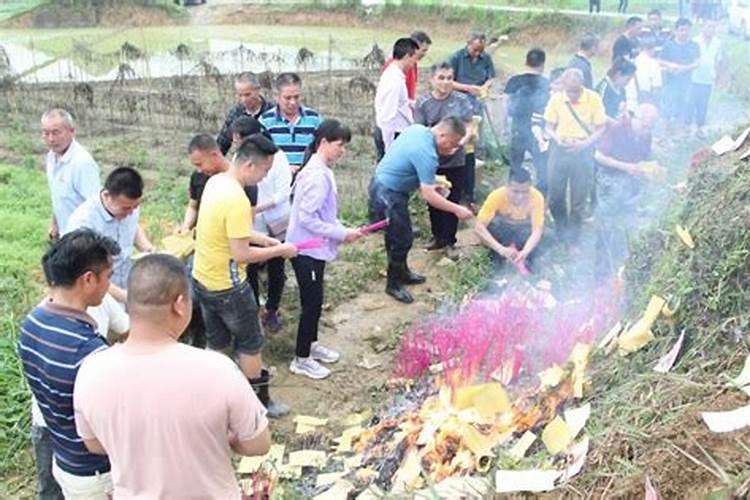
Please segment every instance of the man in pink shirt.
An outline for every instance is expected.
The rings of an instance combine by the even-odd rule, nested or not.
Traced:
[[[128,307],[132,324],[127,341],[89,357],[79,370],[74,390],[74,403],[77,431],[90,452],[108,455],[111,463],[115,499],[142,498],[161,499],[205,498],[240,499],[241,495],[231,463],[232,451],[242,455],[263,455],[269,450],[271,440],[265,410],[242,374],[230,359],[220,354],[181,344],[178,340],[190,320],[192,307],[187,276],[181,262],[172,256],[153,254],[140,259],[133,267],[128,280]]]

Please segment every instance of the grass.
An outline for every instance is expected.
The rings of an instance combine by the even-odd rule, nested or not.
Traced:
[[[0,3],[0,22],[24,13],[37,7],[47,2],[49,0],[7,0]]]

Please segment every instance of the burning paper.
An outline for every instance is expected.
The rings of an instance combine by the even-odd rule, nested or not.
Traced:
[[[309,467],[322,467],[327,462],[327,455],[324,451],[310,450],[300,450],[289,454],[288,458],[290,466]]]
[[[709,412],[702,412],[702,418],[712,432],[719,433],[730,432],[744,428],[750,424],[750,405],[745,406],[731,411]]]
[[[498,470],[495,475],[496,493],[525,492],[541,492],[555,490],[555,481],[562,476],[562,471],[550,470],[533,469],[533,470],[516,471],[512,470]]]
[[[750,396],[750,356],[749,354],[745,361],[743,369],[737,377],[730,382],[749,396]]]
[[[563,377],[565,372],[558,364],[554,364],[554,365],[538,374],[539,378],[541,382],[541,389],[552,388],[557,387],[560,383]]]
[[[550,454],[554,455],[564,450],[571,443],[574,438],[573,430],[563,419],[557,416],[549,422],[542,433],[542,440]]]
[[[654,367],[655,372],[664,374],[670,371],[676,360],[680,352],[683,342],[685,334],[684,329],[678,339],[668,353],[661,357]]]

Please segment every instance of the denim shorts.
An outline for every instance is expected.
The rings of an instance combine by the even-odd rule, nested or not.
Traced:
[[[239,354],[253,355],[257,354],[262,350],[264,339],[258,317],[258,309],[251,286],[247,281],[230,289],[218,291],[210,291],[201,285],[197,280],[193,279],[193,289],[204,319],[208,347],[214,350],[225,350],[232,346]]]

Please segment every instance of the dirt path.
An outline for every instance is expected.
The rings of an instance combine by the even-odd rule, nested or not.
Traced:
[[[299,414],[328,418],[333,422],[341,421],[348,414],[378,407],[381,402],[378,391],[392,374],[394,354],[400,340],[398,333],[406,325],[433,312],[445,289],[449,265],[443,252],[428,253],[416,244],[410,255],[410,267],[427,277],[427,284],[409,287],[416,300],[411,306],[399,303],[384,294],[385,279],[381,277],[352,300],[341,304],[330,311],[324,311],[321,323],[320,339],[339,351],[343,358],[332,367],[332,375],[323,381],[314,381],[290,373],[287,364],[277,364],[273,392],[275,398],[292,406],[292,415],[274,424],[274,429],[284,435],[293,432],[293,416]],[[463,255],[469,254],[478,243],[470,229],[461,229],[457,247]],[[360,366],[364,360],[371,365],[379,365],[368,369]]]

